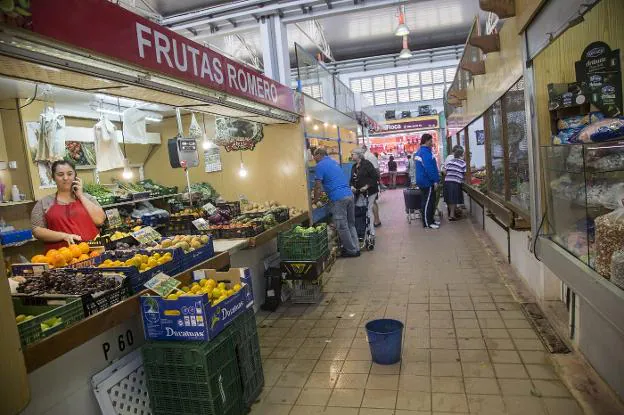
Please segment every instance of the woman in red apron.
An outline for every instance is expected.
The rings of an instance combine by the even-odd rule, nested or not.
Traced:
[[[45,242],[45,251],[52,249],[57,249],[78,241],[85,241],[93,239],[98,233],[98,227],[104,223],[105,213],[94,198],[83,192],[81,179],[77,177],[75,167],[69,161],[62,160],[52,163],[52,174],[57,187],[56,194],[45,197],[37,202],[31,214],[31,218],[34,237]]]

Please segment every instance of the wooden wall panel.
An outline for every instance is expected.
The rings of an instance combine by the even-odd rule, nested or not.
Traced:
[[[536,106],[540,144],[545,145],[551,143],[551,137],[547,87],[548,83],[570,83],[576,80],[574,63],[579,60],[583,51],[588,44],[595,41],[605,41],[612,49],[624,49],[624,7],[621,0],[602,0],[597,6],[584,16],[584,22],[567,30],[534,59]],[[624,50],[620,54],[620,60],[624,58]],[[621,65],[624,67],[624,59]]]

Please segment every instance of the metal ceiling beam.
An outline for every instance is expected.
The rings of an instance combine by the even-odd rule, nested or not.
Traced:
[[[354,12],[371,10],[397,6],[408,2],[410,0],[379,0],[366,3],[362,2],[357,3],[353,0],[333,0],[328,3],[324,0],[291,0],[262,7],[253,7],[245,6],[246,10],[234,9],[223,14],[213,13],[204,17],[188,19],[178,23],[167,25],[172,29],[178,31],[192,27],[197,29],[207,25],[212,25],[219,28],[219,34],[230,34],[257,28],[258,20],[265,16],[280,15],[286,24],[295,23],[317,18],[321,18]],[[235,19],[238,26],[234,29],[227,19]],[[211,35],[205,32],[194,40],[201,40]]]
[[[163,25],[171,26],[171,25],[185,21],[197,19],[202,17],[220,13],[228,12],[240,8],[256,6],[263,3],[266,3],[267,0],[246,0],[244,1],[235,1],[227,3],[223,5],[195,10],[174,15],[162,18],[160,22]]]

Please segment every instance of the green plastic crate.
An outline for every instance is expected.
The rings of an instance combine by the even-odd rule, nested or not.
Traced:
[[[249,408],[259,396],[264,385],[264,378],[260,348],[255,316],[253,309],[248,309],[237,318],[236,323],[233,327],[235,329],[236,351],[238,357],[239,369],[243,388],[243,399]]]
[[[328,237],[326,229],[305,235],[295,233],[294,228],[286,232],[278,234],[278,248],[282,260],[316,260],[329,252],[328,243]]]
[[[16,317],[21,314],[35,316],[34,318],[17,324],[21,342],[23,346],[33,343],[45,337],[49,336],[70,325],[85,318],[82,300],[78,297],[57,297],[51,298],[31,296],[14,296],[12,299]],[[41,323],[53,317],[58,317],[62,319],[61,323],[47,330],[42,330]]]
[[[238,415],[244,413],[245,409],[242,396],[241,381],[235,346],[234,329],[227,328],[210,342],[148,342],[142,348],[144,366],[153,414],[158,415]]]

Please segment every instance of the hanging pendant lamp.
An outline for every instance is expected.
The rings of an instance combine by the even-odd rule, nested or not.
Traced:
[[[405,36],[409,34],[410,32],[408,27],[405,23],[405,6],[401,5],[399,9],[399,24],[396,29],[395,31],[395,35],[398,36]]]
[[[400,59],[408,59],[412,57],[412,53],[409,48],[408,43],[408,36],[406,35],[407,36],[403,36],[403,48],[400,53],[399,56]]]

